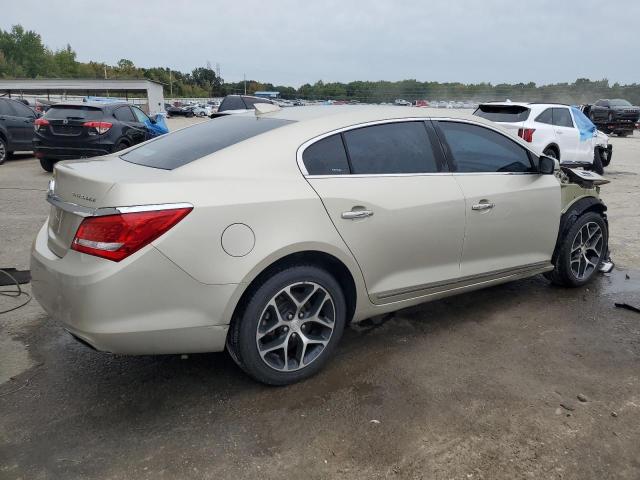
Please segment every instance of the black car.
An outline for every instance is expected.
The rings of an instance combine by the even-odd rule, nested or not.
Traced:
[[[172,106],[166,109],[166,111],[168,116],[171,117],[179,116],[192,117],[194,116],[194,111],[193,113],[194,106]]]
[[[35,134],[33,138],[33,148],[36,156],[45,170],[51,172],[57,160],[84,158],[107,154],[124,149],[142,142],[152,137],[146,126],[144,121],[153,121],[140,109],[123,102],[106,103],[96,102],[78,102],[74,103],[63,103],[52,105],[43,117],[39,118],[34,122]]]
[[[0,164],[4,163],[7,158],[12,155],[14,151],[29,151],[33,150],[32,144],[33,126],[36,119],[37,115],[33,110],[22,103],[8,98],[0,98]]]
[[[604,130],[617,131],[623,131],[631,134],[636,122],[640,119],[640,107],[634,106],[626,100],[622,99],[601,99],[589,106],[587,114],[593,123],[599,126],[604,124]]]
[[[246,112],[247,111],[253,111],[256,103],[274,104],[271,100],[259,97],[244,95],[227,95],[222,101],[216,113],[210,114],[210,118],[220,117],[226,115]]]

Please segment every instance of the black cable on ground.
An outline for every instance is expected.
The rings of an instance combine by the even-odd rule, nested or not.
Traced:
[[[8,297],[17,298],[21,296],[26,296],[27,298],[24,302],[17,306],[9,309],[0,311],[0,315],[14,311],[24,306],[30,302],[32,298],[30,294],[26,292],[21,288],[20,284],[11,274],[4,270],[0,269],[0,273],[9,278],[16,286],[16,290],[0,290],[0,296],[4,296]]]

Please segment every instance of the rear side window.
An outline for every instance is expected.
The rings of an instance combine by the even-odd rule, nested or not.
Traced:
[[[574,126],[572,118],[568,108],[553,108],[553,124],[557,126],[568,127],[574,128]]]
[[[131,110],[128,106],[118,107],[114,112],[114,117],[119,120],[125,122],[135,122],[135,118]]]
[[[217,112],[222,112],[228,110],[237,110],[246,109],[245,103],[243,101],[240,96],[226,96],[223,100]]]
[[[440,121],[438,124],[456,168],[456,172],[531,172],[535,171],[530,160],[527,150],[502,134],[481,126],[462,123]]]
[[[46,113],[44,117],[48,119],[69,119],[92,120],[99,120],[103,118],[103,113],[101,109],[95,107],[83,106],[57,106],[53,105]]]
[[[535,119],[535,121],[540,123],[549,124],[549,125],[553,124],[553,119],[552,108],[547,108],[539,115]]]
[[[303,161],[309,175],[345,175],[350,173],[347,157],[340,134],[336,134],[320,140],[306,148],[303,154]]]
[[[528,119],[531,110],[528,107],[515,105],[480,105],[474,113],[474,115],[481,117],[494,122],[522,122]]]
[[[159,137],[136,148],[121,156],[123,160],[140,165],[167,170],[172,170],[205,156],[268,131],[293,123],[288,120],[239,116],[229,115],[205,122]]]
[[[384,174],[407,173],[427,173],[438,172],[438,167],[424,122],[401,122],[370,126],[349,131],[344,133],[344,138],[353,174]]]

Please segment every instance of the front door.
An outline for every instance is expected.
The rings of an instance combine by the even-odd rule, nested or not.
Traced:
[[[559,225],[561,208],[560,185],[554,175],[540,175],[528,151],[513,140],[493,129],[468,123],[449,121],[438,121],[438,131],[455,171],[454,177],[464,194],[467,219],[461,263],[461,277],[478,277],[505,272],[522,267],[544,264],[550,262],[555,245]]]
[[[431,148],[436,133],[422,121],[405,121],[384,123],[355,129],[325,138],[313,144],[304,151],[303,160],[309,174],[307,178],[322,200],[335,226],[360,266],[371,300],[375,303],[386,303],[420,295],[436,282],[457,278],[460,274],[460,261],[465,219],[464,201],[460,188],[451,174],[445,171],[442,155]]]

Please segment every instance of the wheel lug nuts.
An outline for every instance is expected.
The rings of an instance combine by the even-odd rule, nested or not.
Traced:
[[[304,316],[304,315],[301,311],[298,315],[298,316],[301,320]]]
[[[292,320],[294,316],[292,313],[290,313],[287,315],[287,319],[289,320]]]

